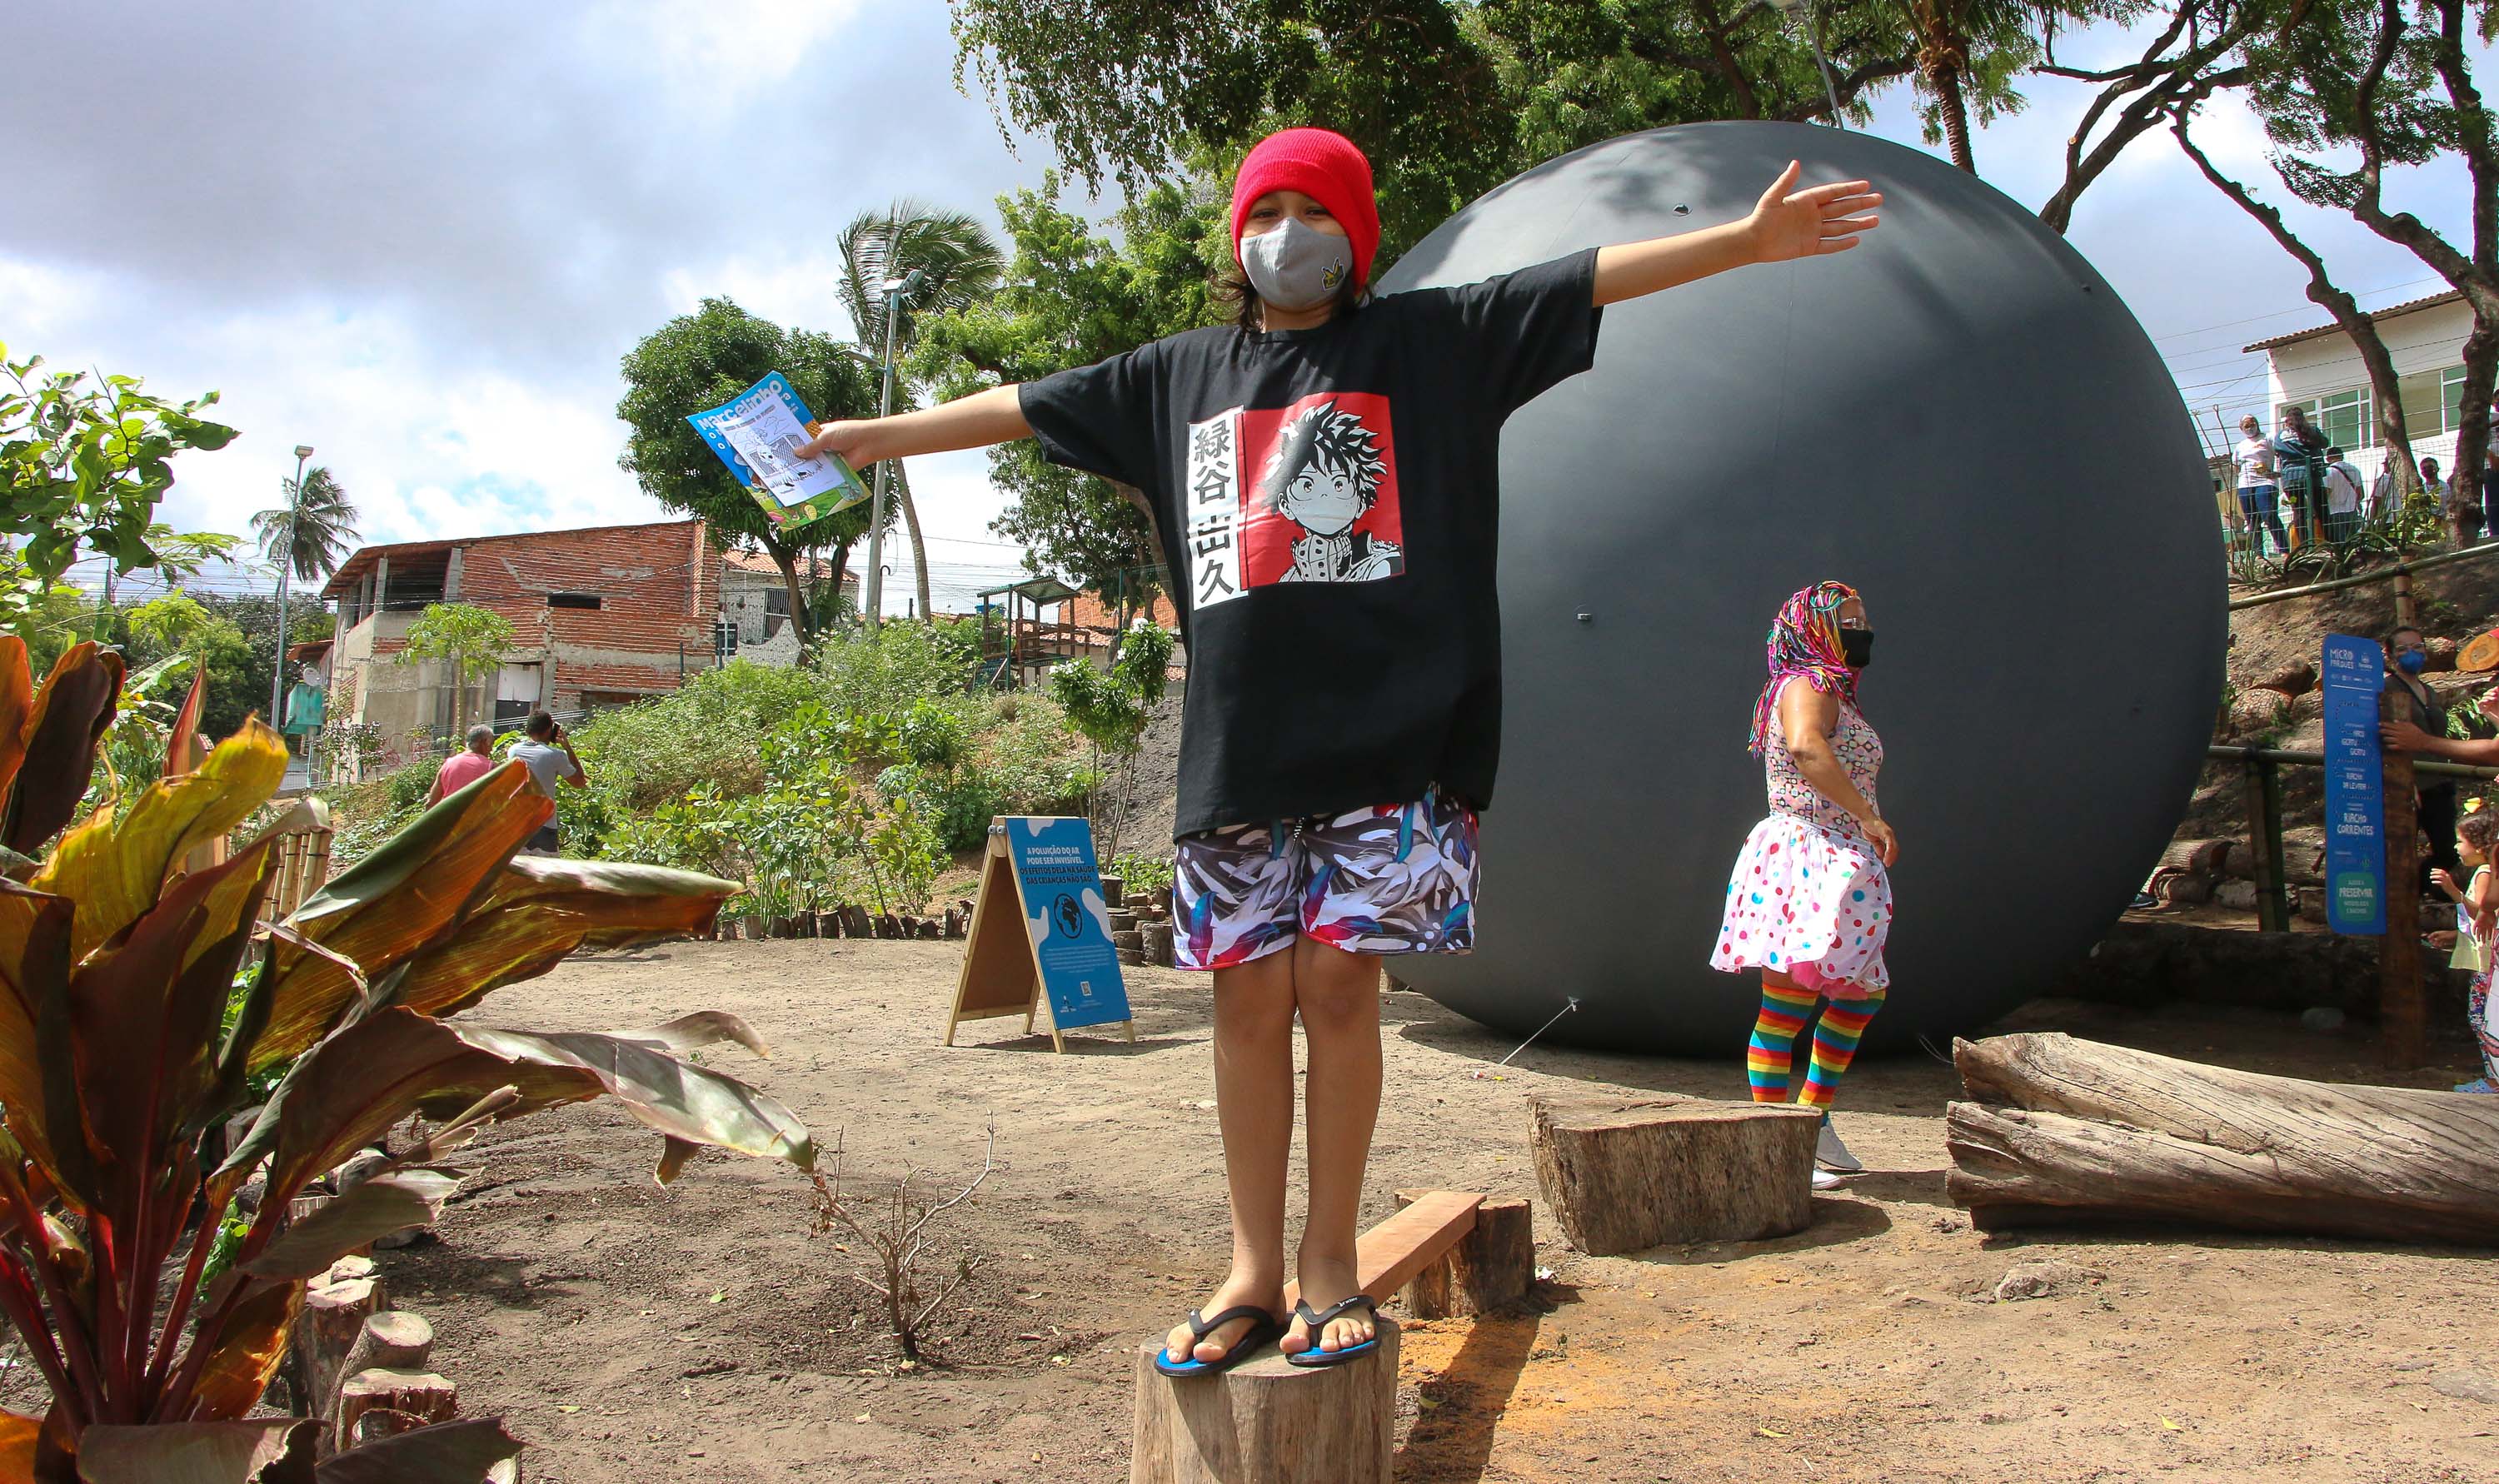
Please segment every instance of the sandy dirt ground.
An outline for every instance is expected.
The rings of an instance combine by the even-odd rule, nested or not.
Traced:
[[[788,1166],[701,1156],[665,1192],[648,1178],[658,1143],[611,1106],[574,1108],[498,1130],[462,1157],[473,1173],[432,1242],[381,1257],[400,1305],[427,1314],[470,1415],[501,1414],[531,1443],[530,1477],[553,1484],[641,1484],[661,1480],[1060,1481],[1126,1479],[1133,1347],[1199,1301],[1227,1252],[1202,981],[1152,969],[1135,974],[1136,1045],[1085,1041],[1063,1057],[1010,1019],[970,1024],[954,1049],[938,1046],[957,970],[951,943],[698,943],[579,960],[489,1001],[482,1018],[526,1028],[634,1028],[706,1006],[744,1015],[774,1047],[770,1062],[724,1056],[846,1148],[852,1178],[888,1181],[911,1165],[967,1178],[994,1124],[997,1169],[945,1233],[983,1259],[958,1306],[930,1324],[928,1362],[903,1371],[839,1241],[811,1231],[811,1186]],[[1985,1239],[1945,1200],[1941,1112],[1957,1088],[1947,1067],[1922,1056],[1862,1064],[1844,1089],[1837,1124],[1873,1171],[1816,1203],[1812,1228],[1789,1239],[1591,1259],[1569,1250],[1539,1202],[1542,1314],[1409,1326],[1400,1380],[1398,1478],[1408,1481],[2084,1481],[2290,1479],[2400,1483],[2499,1479],[2499,1285],[2491,1252],[2136,1230]],[[1510,1048],[1416,994],[1384,998],[1388,1082],[1364,1219],[1387,1215],[1399,1185],[1534,1195],[1527,1095],[1581,1085],[1740,1096],[1738,1048],[1717,1064],[1531,1049],[1500,1076],[1477,1076]],[[2019,1019],[2234,1066],[2344,1081],[2375,1078],[2374,1047],[2251,1013],[2182,1009],[2154,1016],[2043,1002]],[[2014,1264],[2072,1264],[2067,1291],[2018,1303],[1989,1297]]]

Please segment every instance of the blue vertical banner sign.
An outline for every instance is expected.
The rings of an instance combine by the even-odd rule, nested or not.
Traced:
[[[1054,1025],[1059,1030],[1128,1020],[1131,1016],[1115,949],[1110,939],[1110,920],[1089,823],[1081,818],[1008,817],[1005,821],[1007,849],[1020,890],[1022,913]]]
[[[2354,935],[2384,935],[2387,881],[2379,696],[2385,679],[2382,646],[2367,638],[2330,633],[2324,640],[2322,665],[2324,796],[2328,921],[2333,932]]]

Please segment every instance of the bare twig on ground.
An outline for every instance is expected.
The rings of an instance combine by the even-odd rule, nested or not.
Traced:
[[[890,1199],[869,1203],[847,1199],[841,1190],[843,1145],[838,1135],[828,1175],[815,1174],[815,1233],[844,1232],[868,1249],[860,1256],[875,1275],[855,1272],[846,1275],[884,1300],[890,1327],[905,1362],[918,1363],[920,1330],[977,1272],[985,1259],[965,1244],[955,1255],[954,1269],[932,1296],[923,1300],[918,1267],[934,1242],[933,1226],[949,1211],[968,1201],[994,1168],[995,1125],[987,1124],[983,1170],[967,1184],[943,1199],[933,1199],[924,1184],[916,1194],[914,1184],[925,1172],[910,1166],[895,1182]]]

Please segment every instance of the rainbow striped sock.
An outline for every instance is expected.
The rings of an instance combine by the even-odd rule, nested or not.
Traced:
[[[1763,1002],[1748,1048],[1747,1068],[1752,1099],[1757,1103],[1782,1103],[1786,1102],[1795,1042],[1813,1012],[1819,996],[1811,990],[1764,983]]]
[[[1885,995],[1879,991],[1860,999],[1830,1002],[1817,1023],[1811,1048],[1806,1080],[1798,1099],[1801,1105],[1827,1109],[1832,1105],[1838,1082],[1851,1063],[1865,1029],[1883,1005]]]

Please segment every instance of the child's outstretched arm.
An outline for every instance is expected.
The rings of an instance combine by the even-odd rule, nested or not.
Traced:
[[[1879,224],[1873,210],[1884,199],[1865,179],[1839,182],[1796,191],[1801,164],[1793,160],[1745,219],[1678,235],[1598,249],[1593,301],[1599,306],[1639,297],[1753,263],[1778,261],[1843,251],[1855,245],[1860,235]]]
[[[1022,410],[1019,386],[1010,384],[989,389],[934,407],[879,418],[830,422],[797,450],[800,457],[813,457],[828,451],[838,454],[856,469],[883,460],[988,446],[1029,436],[1032,431]]]

